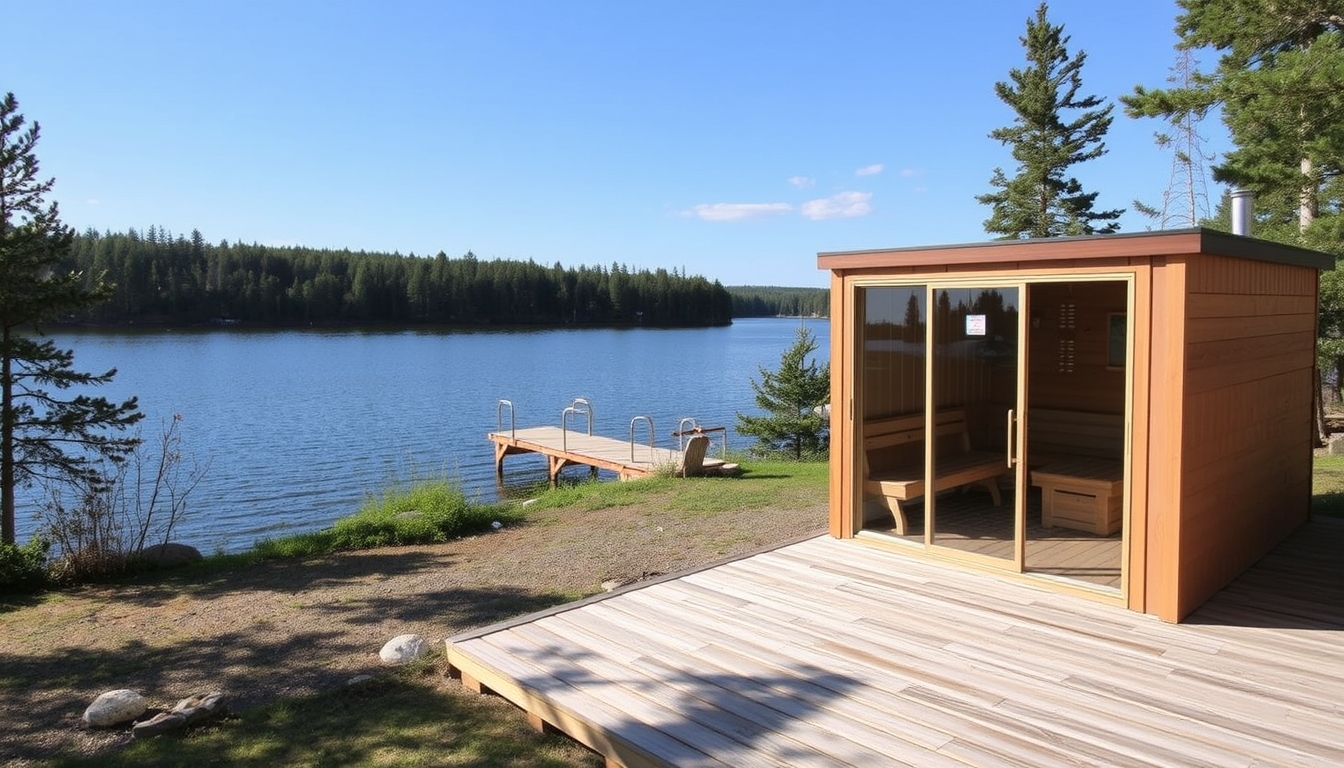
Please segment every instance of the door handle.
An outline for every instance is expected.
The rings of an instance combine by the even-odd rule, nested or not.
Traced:
[[[1015,425],[1015,409],[1009,409],[1007,413],[1007,447],[1006,452],[1008,468],[1014,468],[1017,462],[1015,451],[1014,429]]]

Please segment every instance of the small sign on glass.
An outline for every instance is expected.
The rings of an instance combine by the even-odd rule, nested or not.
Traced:
[[[966,335],[969,337],[982,337],[987,335],[987,328],[986,315],[980,314],[972,314],[966,316]]]

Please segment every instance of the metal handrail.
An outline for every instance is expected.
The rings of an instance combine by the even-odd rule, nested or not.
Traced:
[[[585,398],[576,398],[562,413],[562,450],[568,451],[567,445],[568,417],[572,414],[585,414],[587,418],[587,433],[590,437],[593,433],[593,427],[594,413],[591,405]]]
[[[651,464],[655,458],[654,450],[655,434],[654,424],[651,417],[646,415],[639,415],[632,418],[630,424],[630,459],[632,463],[636,461],[635,454],[635,427],[638,422],[643,421],[647,423],[648,429],[648,436],[649,458]]]
[[[700,427],[695,419],[691,417],[686,417],[680,420],[677,432],[672,432],[672,436],[678,438],[678,450],[684,452],[685,448],[684,439],[687,436],[717,432],[723,433],[720,449],[720,458],[727,460],[727,427]],[[689,422],[690,427],[686,428]]]
[[[500,399],[497,403],[497,432],[502,432],[502,420],[503,408],[507,405],[510,417],[510,439],[516,439],[516,423],[514,411],[514,407],[511,401],[506,399]]]

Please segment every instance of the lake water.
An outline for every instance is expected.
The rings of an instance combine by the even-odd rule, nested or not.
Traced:
[[[203,480],[190,497],[188,517],[172,537],[209,553],[247,550],[257,539],[320,529],[353,512],[368,497],[398,479],[443,474],[456,478],[472,497],[487,500],[546,480],[546,460],[533,455],[506,459],[504,489],[497,485],[488,432],[496,430],[499,399],[511,400],[518,427],[560,425],[563,409],[580,396],[592,404],[595,433],[628,440],[634,416],[652,417],[658,446],[675,447],[673,433],[683,417],[694,417],[702,427],[729,426],[729,450],[745,449],[749,441],[733,432],[737,412],[757,414],[751,384],[762,366],[773,370],[797,333],[799,319],[742,319],[727,327],[703,329],[602,329],[531,331],[254,331],[240,330],[112,332],[59,331],[55,343],[75,351],[75,368],[92,372],[118,368],[114,382],[93,391],[116,401],[138,395],[148,442],[178,413],[187,463],[209,464]],[[818,344],[817,360],[826,361],[829,329],[826,320],[806,320]],[[18,510],[19,542],[26,541],[36,525],[32,504]],[[586,468],[570,468],[565,476],[584,477]],[[586,429],[586,420],[570,419],[571,428]],[[646,426],[639,426],[639,441],[647,441]]]

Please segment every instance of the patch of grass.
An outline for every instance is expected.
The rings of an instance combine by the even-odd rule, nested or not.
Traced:
[[[651,496],[665,496],[667,509],[690,515],[712,515],[747,509],[790,506],[800,500],[815,500],[819,489],[824,493],[828,478],[828,464],[824,462],[751,461],[737,477],[698,477],[686,478],[658,475],[627,482],[588,481],[541,492],[526,509],[529,518],[545,517],[537,513],[564,509],[588,511],[641,504],[646,504]]]
[[[1314,459],[1312,479],[1312,514],[1344,518],[1344,456],[1319,456]]]
[[[332,528],[312,533],[257,542],[248,559],[275,559],[319,556],[337,552],[403,545],[437,543],[491,529],[492,522],[513,523],[522,519],[522,513],[503,505],[478,503],[468,499],[457,484],[445,479],[431,479],[408,484],[396,484],[383,491],[380,497],[371,499],[352,516],[338,520]]]
[[[369,766],[507,765],[528,768],[559,768],[563,766],[601,766],[601,759],[564,737],[534,733],[504,700],[471,695],[444,678],[436,662],[409,666],[372,682],[321,695],[279,702],[179,737],[167,736],[133,743],[125,749],[89,758],[66,758],[52,763],[60,768],[152,768],[156,766],[316,767]]]

